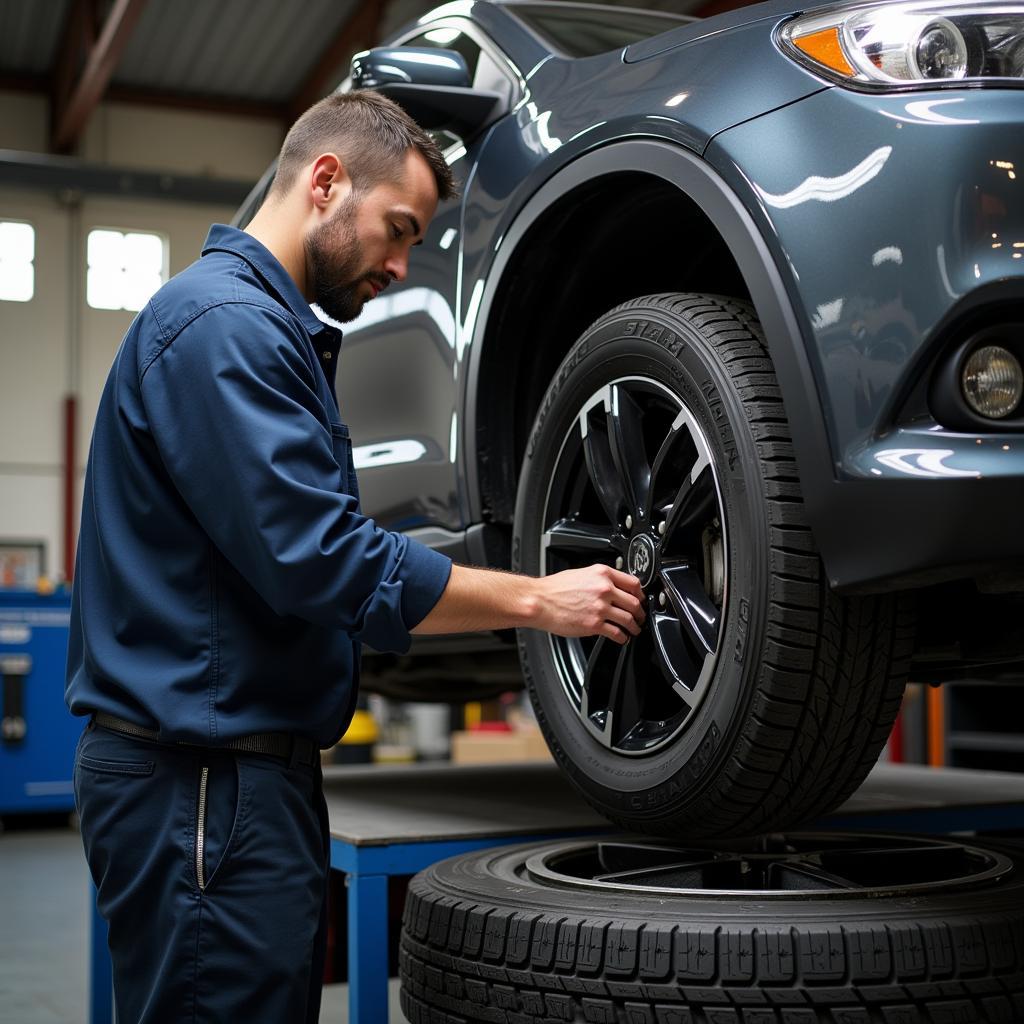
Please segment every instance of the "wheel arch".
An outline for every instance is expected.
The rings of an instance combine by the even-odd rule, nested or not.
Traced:
[[[813,526],[814,493],[824,489],[832,478],[826,429],[798,321],[779,270],[751,216],[721,178],[698,155],[657,139],[630,139],[587,152],[559,171],[527,200],[506,231],[487,278],[476,317],[468,363],[464,453],[472,520],[510,524],[521,458],[532,421],[552,373],[579,334],[600,314],[635,295],[670,290],[715,292],[749,300],[757,311],[772,355],[792,429],[803,491]],[[688,246],[687,253],[666,258],[644,251],[655,241]],[[559,314],[552,318],[549,292],[556,294]],[[637,217],[657,212],[659,220],[636,223]],[[700,229],[698,252],[692,250],[693,227]],[[586,251],[590,261],[566,260]],[[529,350],[521,341],[529,334]]]

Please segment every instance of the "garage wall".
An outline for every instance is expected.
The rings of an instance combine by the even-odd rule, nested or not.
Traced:
[[[30,221],[36,230],[35,295],[28,303],[0,301],[0,540],[44,540],[50,576],[60,579],[63,567],[63,402],[70,393],[78,398],[77,463],[78,503],[95,412],[110,365],[134,313],[89,308],[85,294],[85,245],[89,230],[98,227],[160,232],[168,242],[169,273],[175,274],[197,258],[210,223],[231,219],[232,207],[87,196],[72,200],[30,190],[0,187],[0,218]],[[94,162],[255,181],[277,153],[283,133],[276,122],[110,104],[96,112],[83,142],[82,156]],[[0,92],[0,148],[45,151],[47,105],[40,98]]]
[[[56,543],[61,534],[61,458],[62,446],[61,403],[68,381],[68,323],[69,311],[67,251],[69,225],[67,213],[52,198],[30,193],[19,195],[0,191],[0,219],[28,220],[36,228],[35,295],[28,303],[0,301],[0,539],[41,539],[47,541],[47,565],[51,573],[63,555]]]
[[[0,148],[18,149],[44,153],[47,144],[46,139],[48,111],[46,99],[42,96],[0,91]]]
[[[79,152],[83,159],[120,166],[170,171],[238,180],[256,180],[276,154],[284,137],[280,122],[124,104],[101,104],[89,121]]]

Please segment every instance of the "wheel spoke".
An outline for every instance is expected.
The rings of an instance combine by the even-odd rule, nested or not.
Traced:
[[[717,650],[720,619],[720,613],[706,593],[702,582],[696,572],[688,566],[667,567],[662,566],[659,575],[669,600],[679,616],[683,627],[704,653],[711,654]]]
[[[884,882],[901,881],[922,881],[955,873],[957,866],[963,861],[959,849],[923,843],[906,849],[837,851],[825,851],[820,859],[824,869],[848,877],[860,888],[873,888]]]
[[[617,525],[624,511],[630,503],[623,481],[618,472],[609,437],[607,417],[592,416],[590,412],[602,403],[595,403],[586,407],[580,414],[579,421],[588,476],[610,524]]]
[[[784,890],[842,890],[857,889],[861,886],[841,876],[807,863],[797,863],[785,861],[772,863],[766,872],[768,887]]]
[[[695,850],[683,847],[628,843],[607,841],[598,843],[596,849],[600,868],[605,874],[610,875],[647,869],[657,869],[667,864],[687,863],[706,860],[707,850]]]
[[[644,682],[637,672],[638,655],[637,650],[638,638],[634,638],[621,645],[619,657],[616,664],[609,704],[610,711],[609,730],[609,741],[617,744],[643,720],[643,707],[644,703],[642,689]]]
[[[615,386],[611,388],[611,400],[608,412],[611,453],[629,505],[629,509],[635,518],[642,518],[651,508],[645,499],[648,493],[651,471],[647,460],[642,427],[643,412],[633,397],[623,387]]]
[[[709,462],[703,461],[695,465],[696,476],[687,475],[680,485],[670,505],[663,507],[660,511],[666,519],[665,542],[669,542],[675,532],[696,523],[701,523],[712,518],[716,511],[717,497]]]
[[[631,883],[643,886],[697,888],[703,885],[704,869],[717,866],[713,856],[706,856],[698,861],[683,861],[663,864],[656,867],[647,867],[595,876],[594,880],[598,881],[625,884]]]
[[[558,550],[564,552],[611,555],[618,553],[618,548],[614,541],[614,531],[606,526],[587,523],[572,519],[561,519],[542,535],[542,543],[550,550]]]
[[[615,678],[622,653],[617,644],[603,636],[599,636],[588,656],[581,694],[581,716],[604,743],[610,746],[611,713],[611,700]]]
[[[698,459],[696,454],[684,460],[679,448],[692,437],[689,420],[681,410],[672,423],[651,464],[648,489],[645,502],[648,508],[653,508],[656,492],[672,489],[674,482],[671,477],[681,471],[685,473],[688,480]],[[663,475],[670,478],[664,486],[662,480]]]
[[[683,640],[681,622],[675,615],[660,612],[648,613],[661,668],[667,680],[679,696],[689,705],[706,682],[707,668],[710,656],[699,660],[694,657]]]

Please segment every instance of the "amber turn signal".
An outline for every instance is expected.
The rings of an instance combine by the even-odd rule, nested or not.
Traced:
[[[842,75],[852,77],[855,73],[854,69],[848,61],[843,51],[839,36],[839,28],[832,27],[792,39],[792,43],[809,57]]]

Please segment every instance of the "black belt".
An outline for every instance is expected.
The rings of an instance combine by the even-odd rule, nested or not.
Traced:
[[[96,725],[125,735],[174,746],[196,747],[201,749],[226,750],[268,755],[283,758],[291,764],[314,765],[319,759],[319,749],[316,743],[303,737],[279,733],[266,733],[244,736],[216,746],[205,746],[181,741],[170,741],[162,740],[158,731],[145,728],[107,713],[97,712],[92,717]]]

